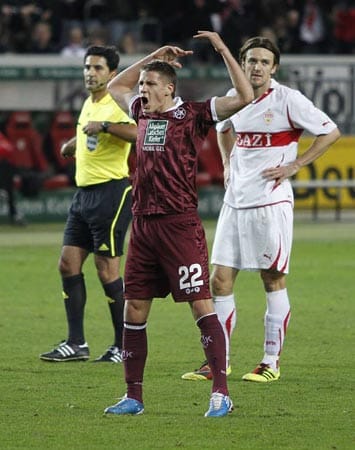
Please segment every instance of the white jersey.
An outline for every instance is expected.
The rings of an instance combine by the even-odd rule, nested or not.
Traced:
[[[274,181],[268,181],[260,175],[264,169],[290,164],[297,158],[298,141],[304,130],[315,136],[327,134],[335,129],[336,125],[331,119],[300,92],[282,85],[272,79],[269,90],[237,113],[216,126],[218,133],[233,128],[236,139],[230,158],[230,178],[224,200],[229,206],[236,208],[250,208],[270,205],[282,202],[290,202],[293,206],[293,194],[290,181],[286,180],[276,187]],[[227,95],[233,95],[234,90],[232,88]]]

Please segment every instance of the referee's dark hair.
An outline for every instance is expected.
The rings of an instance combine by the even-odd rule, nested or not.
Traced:
[[[91,55],[100,56],[104,57],[106,59],[108,67],[109,67],[110,71],[113,71],[117,69],[119,64],[120,58],[119,54],[117,50],[114,46],[90,46],[86,51],[85,55],[84,56],[84,63],[85,65],[86,58]]]
[[[269,39],[265,37],[260,36],[256,36],[251,38],[246,41],[240,49],[239,54],[239,61],[240,63],[244,62],[246,55],[247,51],[253,48],[264,48],[270,51],[274,54],[274,64],[279,65],[280,61],[280,51],[276,44]]]

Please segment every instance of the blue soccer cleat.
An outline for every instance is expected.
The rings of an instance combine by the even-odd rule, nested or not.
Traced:
[[[222,417],[227,415],[232,412],[233,408],[233,404],[229,396],[226,396],[220,393],[212,393],[210,400],[209,408],[207,412],[205,413],[205,417]]]
[[[107,407],[104,411],[105,414],[126,415],[138,415],[143,413],[144,407],[143,403],[131,398],[129,398],[125,395],[117,404]]]

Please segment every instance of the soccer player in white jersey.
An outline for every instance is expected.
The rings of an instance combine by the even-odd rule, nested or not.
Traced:
[[[233,290],[236,278],[240,270],[259,271],[266,295],[266,311],[264,319],[264,354],[256,368],[243,376],[243,381],[270,382],[280,379],[279,361],[290,316],[290,305],[286,285],[286,275],[289,270],[293,228],[293,192],[289,178],[322,155],[341,135],[335,123],[300,92],[282,85],[272,78],[279,66],[280,51],[268,38],[254,37],[245,42],[239,53],[240,63],[253,88],[255,96],[254,101],[232,116],[217,125],[218,141],[224,165],[226,192],[217,225],[211,258],[213,266],[211,285],[217,314],[223,327],[226,339],[227,373],[231,372],[229,360],[229,342],[237,320],[236,300]],[[185,380],[205,380],[213,378],[209,367],[205,361],[201,367],[182,376]],[[305,153],[298,155],[298,141],[304,130],[316,137]]]

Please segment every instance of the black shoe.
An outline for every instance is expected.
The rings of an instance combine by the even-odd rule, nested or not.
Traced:
[[[94,362],[109,362],[118,363],[122,362],[122,355],[121,351],[118,347],[114,346],[110,346],[105,353],[100,356],[93,361]]]
[[[51,351],[40,355],[40,359],[47,361],[59,362],[74,361],[84,361],[89,359],[89,348],[86,342],[82,345],[72,344],[68,345],[66,341],[64,341],[59,344],[59,346],[55,348]]]

